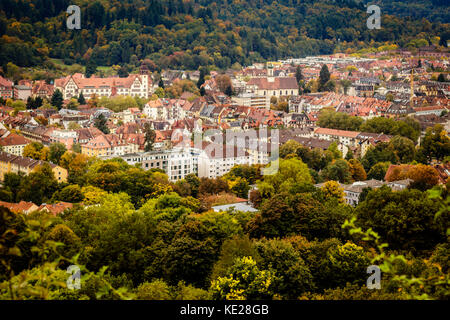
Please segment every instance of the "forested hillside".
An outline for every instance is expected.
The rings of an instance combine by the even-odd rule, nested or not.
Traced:
[[[439,40],[435,36],[440,36],[441,46],[448,38],[449,7],[442,1],[377,1],[383,14],[381,30],[369,30],[366,25],[368,14],[363,1],[347,0],[277,0],[251,0],[247,1],[233,0],[215,1],[191,0],[1,0],[0,5],[0,64],[5,69],[6,63],[11,62],[21,67],[43,65],[48,68],[53,66],[48,58],[64,59],[65,64],[79,63],[85,65],[90,58],[98,65],[137,64],[140,59],[149,58],[160,68],[180,68],[195,69],[204,64],[223,69],[231,67],[235,63],[247,65],[255,61],[331,53],[335,51],[353,51],[369,46],[376,46],[390,41],[402,46],[414,46],[425,43],[413,40],[424,39],[430,44]],[[81,30],[70,30],[66,29],[67,7],[74,3],[81,7]]]

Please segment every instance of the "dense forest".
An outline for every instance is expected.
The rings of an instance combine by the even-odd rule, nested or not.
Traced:
[[[62,59],[67,66],[75,63],[85,65],[90,62],[99,66],[126,65],[132,70],[143,59],[149,59],[155,63],[155,68],[179,68],[194,69],[207,65],[222,69],[272,59],[347,51],[352,52],[365,47],[381,45],[387,42],[414,47],[419,44],[440,42],[443,46],[449,38],[448,24],[450,12],[444,1],[378,1],[382,14],[382,29],[370,31],[365,24],[369,16],[363,1],[347,0],[278,0],[223,1],[187,0],[113,0],[109,1],[65,0],[2,0],[0,4],[0,64],[5,72],[8,61],[20,67],[36,66],[50,69],[55,66],[50,58]],[[81,30],[66,29],[67,7],[72,4],[81,6]]]

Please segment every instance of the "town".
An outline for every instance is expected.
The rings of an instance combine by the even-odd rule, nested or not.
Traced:
[[[266,315],[275,313],[268,300],[382,300],[425,299],[448,300],[449,269],[450,107],[450,59],[445,26],[421,20],[417,25],[443,37],[420,35],[399,45],[388,42],[389,31],[375,30],[361,42],[347,23],[339,32],[316,21],[307,33],[302,24],[276,28],[283,38],[277,41],[269,26],[263,26],[264,34],[218,19],[217,3],[201,5],[194,1],[167,1],[167,13],[157,0],[148,2],[146,12],[137,1],[106,8],[99,1],[84,3],[83,11],[93,21],[79,20],[79,27],[59,35],[58,19],[32,23],[45,35],[40,38],[28,37],[28,16],[0,19],[0,28],[9,32],[1,37],[0,70],[0,299],[81,300],[265,300],[264,304],[179,305],[164,311],[168,318],[187,315],[245,314]],[[282,22],[291,13],[309,17],[319,7],[333,17],[326,24],[341,19],[327,1],[302,2],[295,10],[280,10],[276,1],[264,8]],[[259,27],[258,10],[241,10],[242,1],[232,1],[234,10]],[[0,11],[0,18],[27,4],[10,0]],[[354,6],[337,10],[353,14],[360,3],[333,1],[333,6]],[[193,42],[192,49],[177,51],[179,41]],[[16,51],[16,34],[27,40]],[[162,41],[153,35],[174,32]],[[61,15],[57,2],[48,9]],[[143,28],[136,32],[135,16]],[[26,50],[32,39],[35,51]]]
[[[150,72],[144,60],[139,69],[139,73],[125,76],[98,77],[75,73],[48,83],[43,80],[18,80],[16,84],[0,76],[0,92],[3,104],[0,108],[1,180],[9,172],[28,174],[44,162],[49,163],[58,182],[67,182],[68,172],[61,163],[61,158],[66,151],[100,159],[122,158],[128,165],[139,166],[145,170],[162,169],[172,182],[181,181],[192,173],[201,178],[218,178],[228,173],[235,165],[267,165],[273,158],[271,154],[274,148],[282,150],[284,145],[293,141],[313,151],[325,152],[334,146],[344,159],[363,159],[380,144],[388,144],[398,135],[409,138],[415,148],[419,148],[429,127],[449,132],[450,84],[445,78],[445,71],[449,71],[450,52],[437,52],[435,46],[419,48],[415,54],[402,49],[371,54],[364,58],[343,54],[338,54],[255,64],[240,70],[207,71],[164,70],[160,75]],[[409,179],[398,182],[389,181],[389,177],[378,174],[375,180],[356,179],[354,183],[344,184],[345,200],[355,206],[364,187],[378,187],[385,184],[407,187]],[[223,133],[245,134],[253,130],[255,142],[247,141],[232,149],[222,148],[216,152],[207,152],[215,140],[208,136],[201,137],[208,130]],[[417,134],[397,132],[391,127],[376,124],[377,117],[386,120],[386,124],[407,121],[417,130]],[[448,177],[450,166],[448,160],[430,163],[439,176],[438,183],[445,183]],[[42,156],[39,150],[53,150],[60,155],[56,157]],[[194,144],[194,134],[200,134],[202,144]],[[390,173],[398,164],[394,162],[384,172]],[[277,141],[271,139],[271,132],[277,130]],[[263,139],[258,135],[264,130],[269,134]],[[368,174],[371,166],[365,163],[364,168]],[[63,210],[72,205],[58,206]]]

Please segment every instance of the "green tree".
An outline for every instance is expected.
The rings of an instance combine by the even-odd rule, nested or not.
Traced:
[[[376,163],[372,168],[371,167],[367,175],[368,179],[374,179],[383,181],[387,171],[390,165],[390,162],[378,162],[380,163]]]
[[[52,143],[50,146],[49,150],[48,161],[53,162],[51,163],[59,164],[62,156],[67,150],[65,145],[61,143]]]
[[[156,135],[155,131],[152,129],[151,128],[149,123],[145,123],[144,125],[145,143],[145,151],[147,152],[153,150],[153,146],[155,141]]]
[[[427,128],[426,132],[419,149],[417,156],[417,160],[423,163],[427,163],[434,159],[441,160],[450,154],[450,139],[447,133],[442,125],[437,124],[433,127]]]
[[[60,90],[58,89],[56,89],[53,94],[51,98],[51,105],[52,105],[58,108],[58,110],[61,109],[63,102],[63,96]]]
[[[204,68],[200,68],[200,73],[199,78],[197,82],[197,86],[200,90],[201,86],[205,83],[206,70]]]
[[[344,197],[345,195],[344,190],[337,181],[330,180],[330,181],[325,182],[323,186],[322,185],[321,190],[323,193],[325,198],[328,199],[334,198],[338,200],[341,203],[345,202]]]
[[[124,78],[128,77],[129,74],[128,73],[127,69],[123,66],[121,66],[118,71],[118,74],[120,78]]]
[[[398,158],[401,163],[407,163],[412,161],[415,157],[416,150],[413,141],[405,137],[397,136],[395,136],[395,137],[391,139],[388,146],[388,150],[394,153]]]
[[[88,79],[89,78],[94,74],[97,72],[97,65],[94,60],[95,59],[91,59],[93,58],[89,59],[86,65],[85,75]]]
[[[212,281],[210,289],[212,293],[213,299],[220,300],[245,300],[270,299],[274,296],[273,287],[273,283],[276,278],[272,272],[267,270],[260,270],[253,258],[249,257],[244,257],[242,258],[237,258],[234,264],[229,270],[229,275],[225,277],[220,277]]]
[[[331,163],[326,167],[322,170],[321,175],[325,180],[331,180],[338,181],[342,183],[348,183],[351,181],[351,177],[350,168],[347,162],[348,161],[346,161],[342,159],[338,159]]]
[[[276,190],[280,190],[287,191],[294,183],[313,182],[308,168],[306,164],[302,162],[302,160],[295,158],[289,159],[280,159],[279,163],[279,167],[277,173],[273,175],[268,175],[264,177],[264,181],[268,183],[273,186]]]
[[[429,199],[427,193],[412,189],[397,192],[393,192],[390,188],[385,186],[371,191],[363,202],[356,207],[357,223],[364,228],[371,228],[378,233],[383,242],[388,242],[391,249],[400,249],[416,251],[419,250],[428,250],[445,239],[445,225],[448,225],[448,216],[437,220],[434,218],[439,209],[439,202]]]
[[[298,84],[302,79],[303,81],[303,76],[302,74],[301,67],[298,65],[296,68],[296,72],[295,76]]]
[[[321,69],[320,71],[319,80],[319,91],[324,91],[326,83],[330,80],[330,73],[328,68],[326,64],[324,64]]]
[[[230,190],[237,196],[241,198],[247,199],[248,197],[248,192],[250,189],[250,187],[248,183],[245,178],[237,177],[237,178],[228,182]]]
[[[44,158],[44,154],[43,149],[44,151],[44,146],[42,143],[38,142],[31,142],[24,147],[23,154],[24,157],[29,157],[36,160],[46,160],[42,158]]]
[[[332,281],[329,285],[329,287],[340,287],[345,286],[347,283],[363,285],[367,278],[367,268],[370,264],[370,260],[367,254],[365,253],[363,248],[351,242],[348,242],[337,247],[332,247],[327,253],[327,257],[330,263],[330,271],[333,275]]]
[[[80,105],[85,105],[86,103],[86,101],[82,92],[79,94],[79,95],[77,100]]]
[[[262,269],[271,270],[275,277],[273,285],[273,290],[282,297],[286,299],[297,299],[303,294],[315,288],[313,278],[308,267],[302,258],[299,251],[295,250],[289,241],[278,239],[267,240],[263,239],[255,243],[255,247],[257,251],[261,261],[260,265]]]
[[[68,185],[59,191],[54,193],[52,199],[54,201],[62,201],[66,202],[75,203],[81,202],[84,198],[81,188],[77,185]]]
[[[171,300],[172,298],[170,292],[170,288],[162,279],[157,279],[150,283],[146,282],[141,284],[137,289],[137,300]]]
[[[18,199],[32,202],[39,205],[44,202],[48,202],[57,188],[58,183],[54,176],[52,169],[49,164],[45,163],[41,165],[27,176],[22,179],[20,189],[17,195]]]
[[[95,118],[94,122],[94,126],[101,131],[106,134],[110,133],[109,132],[109,129],[107,125],[107,120],[105,116],[104,116],[102,112],[100,115]]]

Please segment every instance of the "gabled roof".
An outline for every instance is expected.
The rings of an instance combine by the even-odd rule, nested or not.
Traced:
[[[8,137],[0,138],[0,146],[4,146],[21,145],[25,145],[29,143],[30,141],[24,137],[15,133],[12,133],[7,136]]]

